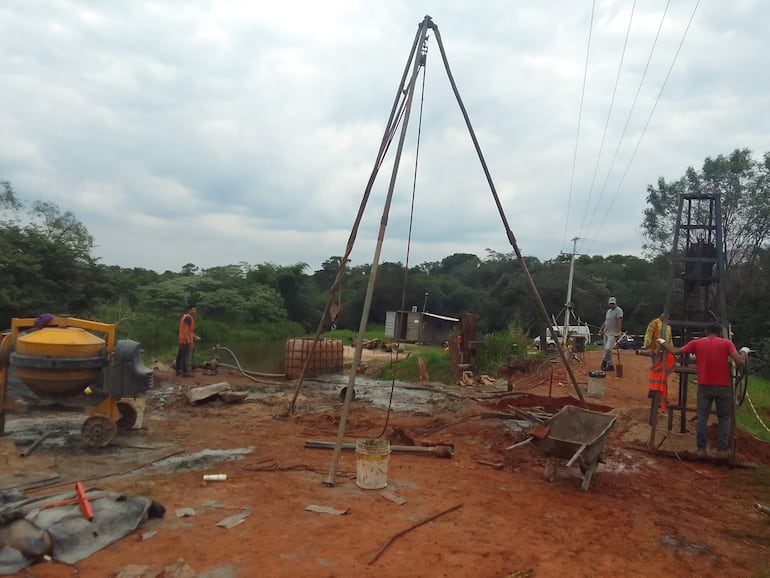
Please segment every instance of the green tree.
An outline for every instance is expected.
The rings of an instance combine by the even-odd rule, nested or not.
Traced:
[[[647,185],[647,202],[649,206],[644,212],[642,227],[648,242],[643,246],[654,256],[671,250],[677,216],[679,196],[684,193],[716,194],[720,197],[722,213],[722,249],[725,259],[725,266],[728,271],[737,263],[752,264],[757,257],[759,249],[765,246],[770,238],[770,153],[765,153],[761,161],[755,161],[749,149],[737,149],[728,156],[720,155],[715,158],[707,157],[700,172],[689,166],[684,177],[672,182],[659,178],[656,186]]]
[[[7,327],[12,316],[31,317],[47,311],[60,314],[81,315],[94,304],[108,297],[100,270],[89,254],[94,242],[86,228],[69,212],[62,213],[56,205],[37,201],[24,217],[25,204],[18,198],[9,181],[0,181],[0,288],[0,323]]]

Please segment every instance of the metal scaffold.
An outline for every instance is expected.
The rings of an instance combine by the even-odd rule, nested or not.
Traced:
[[[715,324],[720,325],[723,338],[730,338],[730,325],[727,317],[725,265],[722,231],[722,221],[720,197],[714,194],[697,194],[688,193],[680,195],[669,272],[666,299],[664,308],[675,343],[679,346],[683,346],[693,339],[702,337],[707,326]],[[675,416],[679,415],[679,431],[684,434],[687,430],[687,414],[696,414],[696,407],[688,407],[688,393],[691,376],[696,375],[695,361],[688,354],[680,354],[673,370],[678,388],[676,400],[668,405],[667,414],[669,432],[673,429]],[[735,396],[733,396],[730,437],[730,462],[734,461],[736,449],[735,422]],[[651,408],[650,422],[654,427],[657,420],[658,392],[654,392]]]

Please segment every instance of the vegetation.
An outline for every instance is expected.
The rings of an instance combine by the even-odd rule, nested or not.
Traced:
[[[331,255],[315,273],[303,261],[288,265],[236,263],[203,269],[190,262],[174,273],[102,264],[90,255],[95,241],[73,214],[45,202],[23,203],[8,181],[0,181],[0,327],[9,327],[11,317],[28,317],[50,312],[118,323],[120,336],[137,338],[152,355],[174,347],[178,318],[190,302],[198,305],[200,331],[207,342],[292,337],[314,333],[343,258]],[[728,285],[728,317],[732,322],[735,342],[755,349],[753,370],[770,379],[770,302],[765,298],[770,290],[770,152],[757,162],[748,150],[737,150],[727,156],[706,159],[701,170],[689,169],[681,179],[648,187],[648,205],[642,225],[648,241],[646,258],[624,255],[597,256],[583,255],[576,258],[572,295],[573,311],[596,330],[603,319],[607,297],[614,294],[625,311],[624,330],[642,335],[648,321],[659,313],[667,292],[669,260],[668,254],[678,193],[698,191],[717,192],[722,196],[724,249],[730,266]],[[381,263],[368,321],[375,335],[384,324],[387,312],[400,309],[403,280],[408,277],[405,305],[451,316],[474,313],[479,338],[488,337],[490,357],[496,337],[509,340],[508,329],[515,323],[517,339],[538,334],[545,325],[514,255],[489,251],[483,256],[462,252],[411,267],[406,277],[402,263]],[[547,310],[561,317],[571,257],[560,255],[546,262],[530,256],[524,258]],[[335,328],[357,333],[371,265],[347,265],[342,275],[340,305]]]
[[[770,441],[770,407],[770,381],[755,377],[750,377],[747,392],[747,398],[742,406],[738,411],[736,417],[738,425],[756,437],[766,441]]]
[[[448,384],[452,383],[452,379],[449,355],[443,348],[435,346],[420,346],[414,349],[410,348],[410,356],[404,358],[404,354],[400,354],[400,358],[397,364],[388,364],[383,367],[379,377],[384,380],[419,381],[419,375],[417,367],[417,358],[423,358],[431,381]]]
[[[484,339],[483,346],[479,352],[478,359],[479,371],[486,374],[495,375],[499,367],[506,364],[511,355],[515,355],[532,358],[527,353],[527,347],[532,343],[527,333],[514,324],[508,330],[489,334]],[[538,358],[542,360],[545,354],[538,354]]]

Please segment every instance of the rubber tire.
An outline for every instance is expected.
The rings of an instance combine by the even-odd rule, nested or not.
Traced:
[[[81,436],[85,444],[90,447],[104,447],[110,444],[114,438],[117,432],[117,425],[104,415],[96,414],[87,417],[82,426],[81,431]]]

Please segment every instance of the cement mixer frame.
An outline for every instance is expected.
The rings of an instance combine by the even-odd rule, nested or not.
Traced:
[[[87,410],[90,414],[83,423],[81,430],[82,439],[88,446],[101,447],[108,445],[114,438],[118,429],[128,429],[136,423],[137,411],[129,400],[124,398],[138,394],[151,387],[153,382],[152,370],[142,364],[139,343],[131,340],[121,340],[116,343],[116,325],[64,316],[52,316],[43,327],[39,327],[39,318],[12,318],[10,331],[0,333],[0,435],[5,434],[5,419],[9,372],[12,366],[30,368],[51,375],[74,368],[84,368],[94,372],[92,382],[83,385],[81,391],[93,385],[106,396],[97,406]],[[104,334],[103,347],[98,342],[90,348],[100,347],[96,355],[82,358],[53,357],[45,355],[21,355],[16,352],[20,337],[36,330],[43,331],[48,328],[73,329]]]

